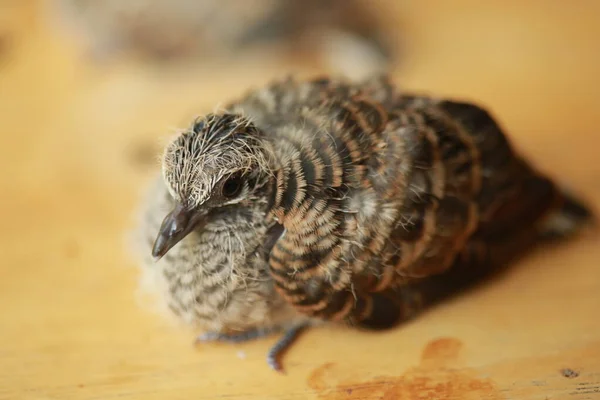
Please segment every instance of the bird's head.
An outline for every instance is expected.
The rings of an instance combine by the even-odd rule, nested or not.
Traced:
[[[200,225],[210,211],[214,209],[238,204],[244,206],[255,206],[257,201],[264,200],[261,189],[273,174],[272,169],[270,145],[264,138],[261,131],[255,127],[249,119],[235,114],[211,114],[195,121],[190,128],[179,135],[166,147],[162,162],[162,170],[163,178],[176,204],[174,208],[164,219],[154,245],[153,256],[159,258]]]

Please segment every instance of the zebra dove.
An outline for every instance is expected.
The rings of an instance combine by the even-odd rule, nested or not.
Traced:
[[[250,92],[225,107],[225,111],[198,118],[165,148],[162,167],[165,194],[172,208],[157,229],[151,255],[160,260],[175,310],[188,319],[200,319],[212,332],[207,336],[224,339],[229,328],[250,332],[247,337],[257,337],[274,327],[290,331],[269,355],[273,360],[300,326],[323,322],[338,322],[369,329],[386,329],[416,315],[421,309],[457,289],[456,282],[467,281],[511,260],[547,236],[570,236],[593,217],[589,209],[518,155],[492,115],[476,104],[399,92],[387,76],[355,82],[332,78],[279,80]]]

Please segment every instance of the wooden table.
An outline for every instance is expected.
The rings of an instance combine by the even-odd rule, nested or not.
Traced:
[[[33,2],[15,2],[1,9],[0,84],[0,222],[0,399],[434,399],[600,399],[600,249],[597,232],[588,233],[565,244],[534,253],[498,279],[441,305],[412,322],[382,335],[329,328],[308,331],[286,356],[287,375],[277,375],[267,368],[263,357],[276,338],[240,345],[192,345],[193,333],[147,308],[138,293],[138,273],[125,241],[140,191],[158,166],[152,157],[173,128],[187,124],[189,116],[211,110],[218,102],[290,70],[312,75],[316,66],[244,64],[243,71],[180,68],[176,72],[141,68],[132,61],[93,66],[80,58],[74,47],[42,24]],[[531,1],[419,1],[408,5],[390,0],[385,14],[395,17],[406,42],[404,61],[393,73],[404,87],[479,100],[490,107],[510,133],[515,143],[538,165],[596,205],[600,204],[600,169],[597,162],[600,143],[600,22],[600,3],[591,1],[559,2]]]

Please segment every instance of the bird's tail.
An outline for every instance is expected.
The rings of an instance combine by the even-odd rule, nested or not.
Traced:
[[[560,189],[561,195],[561,204],[556,209],[549,213],[540,225],[540,238],[546,240],[559,239],[569,237],[577,233],[582,229],[589,226],[595,226],[597,222],[590,207],[565,189]]]

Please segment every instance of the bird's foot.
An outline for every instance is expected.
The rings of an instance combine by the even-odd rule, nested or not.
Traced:
[[[280,360],[283,353],[288,349],[298,336],[308,325],[302,324],[304,325],[298,325],[287,330],[284,334],[269,351],[267,355],[267,362],[270,367],[274,370],[278,372],[283,372],[283,368]]]
[[[206,332],[200,335],[196,338],[196,342],[218,342],[241,343],[265,337],[279,331],[279,328],[259,328],[246,331],[234,333],[212,332]]]
[[[206,332],[200,335],[196,339],[196,343],[217,342],[240,343],[262,338],[281,331],[281,328],[258,328],[242,332],[236,333]],[[284,372],[280,360],[282,355],[291,345],[306,325],[297,325],[285,331],[283,335],[268,352],[267,357],[267,364],[274,370],[280,372]]]

